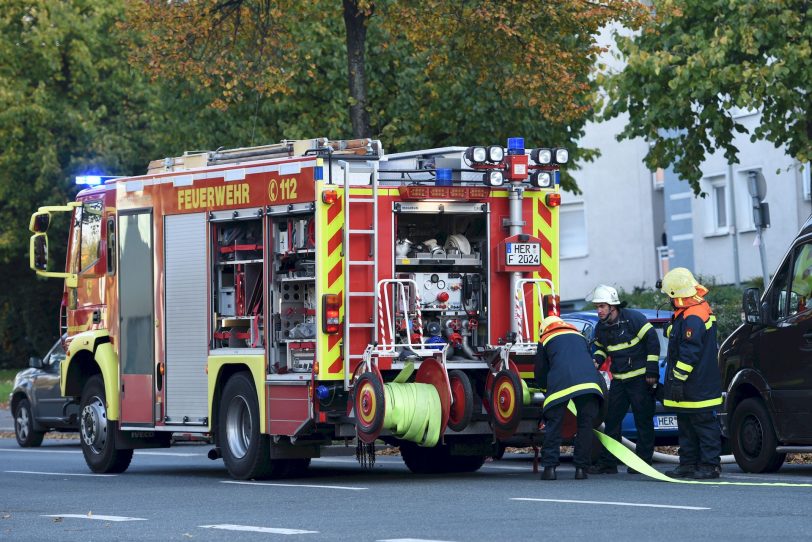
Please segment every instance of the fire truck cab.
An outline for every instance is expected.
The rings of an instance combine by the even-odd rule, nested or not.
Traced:
[[[92,472],[123,472],[138,448],[170,446],[172,433],[202,434],[213,438],[212,459],[222,457],[230,476],[240,479],[293,475],[334,441],[354,440],[361,456],[373,461],[375,440],[399,446],[406,465],[414,472],[474,471],[502,440],[517,434],[537,438],[542,393],[534,388],[533,364],[540,319],[557,311],[559,168],[569,158],[565,149],[525,149],[522,138],[509,139],[508,146],[447,147],[386,155],[379,141],[318,138],[250,148],[192,153],[151,162],[146,175],[124,178],[84,177],[91,185],[66,206],[41,208],[31,218],[31,266],[38,274],[66,280],[60,322],[67,333],[67,358],[61,367],[61,392],[79,404],[81,447]],[[65,271],[48,270],[47,231],[55,212],[72,214]]]

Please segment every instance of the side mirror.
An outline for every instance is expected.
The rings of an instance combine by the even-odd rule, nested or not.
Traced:
[[[41,358],[32,356],[29,360],[29,367],[34,368],[42,368],[43,366],[43,361]]]
[[[30,244],[30,266],[33,271],[47,271],[48,257],[48,250],[47,235],[44,233],[36,233],[31,237]]]
[[[760,301],[760,291],[756,288],[749,288],[744,291],[742,299],[742,307],[744,314],[744,322],[757,325],[762,323]]]
[[[33,233],[45,233],[49,229],[51,217],[50,212],[46,211],[40,211],[33,214],[31,218],[29,226],[29,230]]]

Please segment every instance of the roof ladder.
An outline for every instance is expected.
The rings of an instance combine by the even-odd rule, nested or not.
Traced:
[[[379,183],[378,162],[372,161],[359,163],[339,160],[338,164],[344,171],[343,187],[344,191],[343,208],[344,216],[342,249],[345,299],[344,310],[343,341],[344,388],[349,390],[351,360],[364,358],[362,354],[352,354],[350,335],[351,328],[370,328],[370,343],[377,342],[378,314],[376,309],[379,295],[375,289],[378,277],[378,210],[379,200],[378,195]],[[352,197],[350,179],[352,173],[370,173],[371,197]],[[350,298],[369,298],[367,314],[372,314],[372,322],[356,322],[351,319]],[[371,229],[350,229],[350,209],[371,208],[372,220]],[[369,258],[365,260],[351,260],[349,248],[353,240],[360,237],[369,238],[370,247]],[[368,284],[369,290],[351,290],[351,271],[372,267],[372,279]]]

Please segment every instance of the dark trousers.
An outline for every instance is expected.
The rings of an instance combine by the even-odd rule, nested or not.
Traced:
[[[679,437],[679,456],[681,465],[708,465],[716,467],[720,465],[721,445],[721,435],[720,428],[716,413],[711,411],[693,413],[677,413]]]
[[[586,468],[590,464],[593,422],[599,411],[599,400],[597,395],[591,393],[577,396],[572,399],[577,409],[577,432],[574,444],[574,463],[576,467]],[[541,463],[543,467],[554,467],[559,465],[559,461],[561,441],[561,426],[567,410],[568,400],[550,407],[544,411],[545,425],[545,432],[542,446]]]
[[[622,421],[631,405],[637,432],[636,455],[648,463],[652,462],[654,447],[654,430],[655,398],[645,380],[644,375],[622,380],[616,378],[612,380],[609,392],[609,401],[607,415],[605,421],[605,434],[618,441],[621,440]],[[604,448],[599,460],[600,465],[617,466],[617,459]]]

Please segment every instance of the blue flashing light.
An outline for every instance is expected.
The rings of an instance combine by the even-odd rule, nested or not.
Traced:
[[[512,137],[507,140],[508,155],[520,155],[525,153],[524,138],[522,137]]]
[[[451,186],[453,182],[452,179],[452,169],[448,168],[436,168],[435,186]]]
[[[97,175],[85,175],[81,176],[76,176],[75,181],[76,185],[97,186],[102,184],[103,178]]]
[[[316,395],[318,399],[323,400],[328,398],[330,394],[330,391],[328,387],[324,385],[320,385],[316,387]]]
[[[555,170],[553,173],[553,176],[555,185],[559,185],[560,183],[560,172],[559,170]]]
[[[314,169],[314,180],[319,181],[319,180],[323,180],[323,166],[315,166]]]

